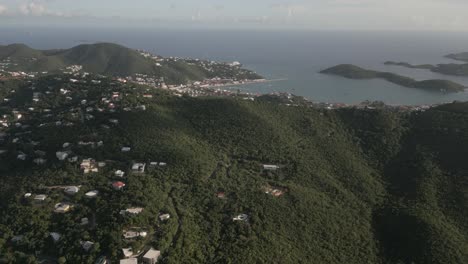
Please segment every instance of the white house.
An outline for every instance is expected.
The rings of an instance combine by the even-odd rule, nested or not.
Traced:
[[[65,160],[68,156],[69,154],[66,152],[62,152],[58,151],[57,153],[56,151],[56,157],[61,161]]]
[[[142,259],[144,264],[153,264],[157,263],[159,258],[161,254],[161,252],[152,248],[146,252]]]
[[[80,187],[74,186],[68,186],[70,187],[66,187],[64,190],[65,193],[69,195],[74,195],[78,193],[80,189],[78,188]]]
[[[265,164],[264,166],[263,164],[263,169],[266,170],[274,171],[280,168],[278,165],[269,165]]]

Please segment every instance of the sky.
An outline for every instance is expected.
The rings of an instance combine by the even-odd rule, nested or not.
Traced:
[[[468,31],[468,0],[0,0],[0,26],[11,26],[26,27],[30,26],[89,27],[162,27],[235,29],[239,28],[258,29],[284,29],[339,30],[416,30],[439,31]]]

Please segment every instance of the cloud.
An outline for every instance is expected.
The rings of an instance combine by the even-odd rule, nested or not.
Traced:
[[[8,10],[6,6],[0,5],[0,15],[6,14],[7,10]]]
[[[68,16],[61,12],[57,12],[49,10],[43,3],[43,1],[37,0],[33,0],[26,3],[21,4],[18,8],[20,14],[27,16],[56,16],[61,17]]]
[[[29,15],[40,16],[45,14],[46,13],[46,9],[44,5],[38,2],[33,1],[31,2],[22,4],[19,6],[19,10],[21,14],[25,15]]]

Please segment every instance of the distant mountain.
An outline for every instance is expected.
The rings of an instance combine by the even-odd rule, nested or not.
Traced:
[[[458,53],[446,55],[445,57],[450,58],[452,59],[461,61],[468,62],[468,52],[461,52],[463,53]]]
[[[433,72],[435,72],[448,75],[461,76],[468,76],[468,64],[454,64],[456,63],[444,64],[432,65],[428,64],[420,65],[414,65],[404,62],[398,62],[388,61],[384,63],[386,64],[384,65],[391,65],[400,66],[408,68],[419,69],[428,69],[432,71]],[[467,60],[468,62],[468,57]]]
[[[222,63],[210,64],[210,69],[204,66],[203,62],[196,60],[193,62],[183,59],[165,60],[163,58],[158,62],[150,56],[145,56],[141,53],[135,50],[120,45],[109,43],[92,44],[80,45],[69,49],[51,50],[35,50],[23,44],[14,44],[6,46],[0,46],[0,61],[7,61],[11,64],[6,69],[12,71],[43,72],[56,72],[72,65],[81,65],[83,71],[98,74],[113,76],[132,76],[136,74],[143,74],[158,77],[164,77],[167,83],[174,83],[176,84],[216,77],[224,78],[247,79],[259,79],[262,77],[253,72],[236,67],[227,67],[227,65]]]
[[[354,65],[348,64],[341,64],[328,69],[321,71],[321,73],[327,74],[331,74],[340,76],[351,79],[383,79],[401,86],[411,88],[416,88],[431,91],[456,92],[462,92],[465,88],[464,86],[454,82],[447,80],[433,80],[417,81],[411,78],[403,76],[388,72],[382,72],[364,69]]]

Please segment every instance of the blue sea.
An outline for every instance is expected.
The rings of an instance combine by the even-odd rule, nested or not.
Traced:
[[[320,70],[342,63],[350,63],[366,68],[393,72],[420,80],[429,79],[449,79],[468,86],[468,77],[452,77],[431,72],[427,70],[411,69],[395,66],[387,66],[383,64],[387,60],[408,62],[414,64],[461,63],[442,57],[450,53],[468,51],[468,34],[452,32],[363,32],[335,31],[331,32],[311,31],[265,31],[245,30],[239,31],[231,30],[225,31],[213,30],[123,29],[102,29],[20,28],[0,28],[0,44],[23,43],[39,49],[68,48],[82,43],[113,42],[137,49],[144,49],[163,56],[191,57],[223,61],[240,61],[247,68],[254,70],[269,79],[283,79],[279,81],[248,85],[233,88],[257,93],[288,92],[306,97],[314,101],[328,102],[357,103],[367,100],[380,100],[390,104],[416,105],[449,102],[456,100],[468,101],[468,92],[453,94],[442,94],[401,87],[382,80],[350,80],[339,77],[320,74]]]

